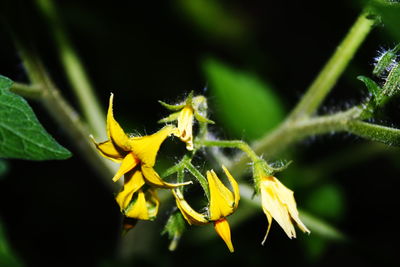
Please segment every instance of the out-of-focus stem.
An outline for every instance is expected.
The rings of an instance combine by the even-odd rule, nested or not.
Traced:
[[[95,94],[83,65],[73,47],[68,37],[61,21],[58,16],[54,1],[50,0],[37,0],[37,6],[47,20],[56,42],[60,58],[71,86],[79,102],[80,108],[83,112],[84,118],[88,125],[92,134],[97,138],[104,139],[106,138],[105,131],[105,116],[103,111],[99,105]]]
[[[38,56],[31,49],[27,49],[24,45],[16,41],[17,47],[21,58],[25,67],[28,76],[32,84],[29,88],[35,89],[40,89],[40,98],[38,98],[47,110],[50,115],[54,118],[57,123],[67,134],[71,141],[81,153],[82,158],[86,159],[90,164],[99,174],[108,186],[113,187],[110,179],[113,175],[114,166],[110,164],[111,163],[100,156],[95,149],[89,138],[89,133],[87,128],[80,118],[78,114],[62,96],[58,89],[51,80]],[[17,82],[17,86],[14,90],[28,89],[28,86],[18,86]]]

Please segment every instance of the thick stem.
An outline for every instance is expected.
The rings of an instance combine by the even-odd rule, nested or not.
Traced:
[[[254,152],[257,154],[263,154],[270,158],[282,151],[297,141],[309,136],[327,133],[330,132],[335,132],[348,130],[348,125],[349,121],[356,119],[362,112],[361,108],[355,107],[346,111],[337,113],[336,114],[301,120],[296,122],[292,122],[288,121],[272,132],[266,137],[257,142],[253,146]],[[242,174],[246,168],[249,161],[247,157],[241,155],[233,164],[230,169],[234,174],[238,176]]]
[[[335,52],[323,68],[300,101],[290,114],[288,119],[292,121],[311,116],[324,100],[327,95],[331,90],[340,76],[343,72],[363,41],[371,30],[375,22],[373,19],[367,18],[368,14],[367,12],[363,12],[358,18]]]

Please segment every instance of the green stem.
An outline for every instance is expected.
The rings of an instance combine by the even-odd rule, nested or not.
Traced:
[[[347,124],[347,131],[354,134],[370,140],[381,142],[388,145],[400,146],[400,130],[394,128],[373,124],[361,121],[355,120],[351,121]]]
[[[230,148],[236,148],[242,150],[248,157],[252,162],[256,162],[261,160],[260,159],[256,153],[253,150],[246,142],[239,140],[199,140],[198,142],[200,145],[207,146],[225,147]]]
[[[54,1],[50,0],[37,0],[36,2],[39,9],[47,20],[55,39],[59,53],[60,58],[66,72],[67,76],[77,98],[85,119],[89,126],[90,130],[96,138],[104,139],[106,138],[105,129],[105,116],[103,111],[100,107],[91,85],[87,74],[84,69],[84,68],[68,37],[61,21],[57,13]]]
[[[197,169],[190,161],[185,161],[184,164],[185,168],[196,178],[202,187],[204,192],[205,192],[207,199],[210,200],[210,195],[209,191],[208,182],[207,180]]]
[[[329,60],[304,95],[301,100],[294,109],[289,116],[288,120],[296,120],[311,116],[321,104],[347,66],[359,47],[373,27],[375,21],[369,18],[367,12],[362,12],[352,27],[336,50],[332,57]]]
[[[59,90],[54,84],[47,73],[39,57],[32,49],[27,47],[16,39],[16,45],[30,81],[34,84],[33,88],[41,88],[42,92],[40,98],[41,102],[48,112],[63,129],[67,134],[71,141],[81,153],[82,158],[86,159],[106,182],[105,183],[111,187],[116,186],[109,181],[113,174],[115,168],[109,161],[101,157],[89,139],[89,133],[86,126],[82,121],[76,112],[62,96]]]
[[[253,149],[256,154],[263,154],[270,158],[271,158],[297,141],[309,136],[328,133],[329,132],[335,132],[348,130],[348,125],[349,121],[357,119],[362,112],[361,108],[355,107],[346,111],[335,113],[337,114],[323,116],[297,121],[289,121],[283,124],[278,128],[267,136],[254,144]],[[247,166],[248,161],[247,157],[239,156],[239,157],[230,168],[233,173],[238,176],[243,173]]]
[[[25,83],[14,82],[10,90],[15,93],[29,99],[40,99],[44,91],[41,87],[33,85],[23,84]]]

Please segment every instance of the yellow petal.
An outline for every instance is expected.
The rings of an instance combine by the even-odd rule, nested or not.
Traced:
[[[143,220],[148,220],[149,218],[149,216],[144,192],[141,190],[139,190],[138,193],[136,201],[134,202],[130,208],[125,214],[126,217],[133,218]]]
[[[217,176],[214,171],[207,171],[207,177],[209,185],[210,193],[210,197],[209,212],[210,220],[214,221],[218,220],[223,217],[227,217],[228,215],[232,214],[234,210],[235,201],[233,194],[229,190],[229,189],[224,186]]]
[[[240,194],[239,187],[238,183],[236,181],[226,168],[225,166],[222,166],[222,168],[227,176],[232,187],[234,192],[234,210],[236,210],[238,206],[240,198]]]
[[[186,143],[186,148],[189,150],[193,150],[193,129],[192,131],[193,125],[193,120],[194,118],[193,111],[192,107],[188,106],[185,106],[180,112],[178,119],[178,124],[179,136],[182,141]]]
[[[182,214],[184,218],[185,218],[189,225],[203,225],[208,223],[208,221],[203,214],[201,214],[192,209],[190,205],[188,204],[179,190],[172,190],[172,192],[175,198],[177,207],[178,207]]]
[[[119,169],[112,179],[115,182],[123,175],[133,169],[139,162],[139,161],[135,156],[133,153],[128,153],[123,160]]]
[[[109,102],[109,106],[107,116],[107,134],[109,138],[116,146],[125,151],[129,151],[130,149],[129,138],[118,123],[114,118],[113,113],[113,94],[111,94],[110,97]]]
[[[295,230],[290,217],[288,209],[286,204],[281,201],[280,196],[281,191],[280,190],[276,183],[276,179],[271,176],[262,178],[260,185],[261,197],[262,207],[265,214],[270,214],[278,223],[283,229],[289,238],[296,237]]]
[[[94,139],[93,136],[90,136],[91,139],[95,145],[99,153],[104,157],[118,163],[122,161],[124,157],[125,156],[119,152],[121,151],[118,151],[113,143],[109,140],[101,143],[97,143]]]
[[[261,244],[264,245],[270,230],[272,223],[272,217],[269,213],[264,210],[265,213],[268,221],[268,227],[265,235],[263,239]]]
[[[291,217],[296,223],[300,229],[304,232],[310,233],[310,230],[301,222],[294,197],[294,195],[293,191],[285,187],[279,180],[275,178],[275,181],[276,185],[279,190],[280,194],[279,194],[281,202],[285,204]]]
[[[224,218],[214,222],[214,227],[219,236],[222,238],[230,251],[230,252],[234,252],[233,243],[232,245],[231,238],[231,234],[229,225],[228,221]]]
[[[124,186],[121,192],[116,196],[116,200],[122,210],[126,209],[129,204],[131,201],[133,194],[141,188],[145,183],[141,171],[137,170],[131,175],[130,176],[126,175],[125,176]]]
[[[192,181],[182,183],[178,183],[174,184],[163,181],[156,171],[153,168],[146,165],[142,165],[141,168],[142,171],[145,179],[147,183],[153,186],[163,188],[167,188],[169,189],[190,184],[192,184]]]
[[[155,163],[156,156],[161,145],[164,140],[172,133],[176,132],[176,128],[170,125],[163,128],[156,133],[151,135],[140,137],[136,137],[130,138],[129,142],[133,153],[145,164],[148,166],[153,167]]]

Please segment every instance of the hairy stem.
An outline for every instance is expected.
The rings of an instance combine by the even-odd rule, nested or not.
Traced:
[[[310,116],[315,113],[316,110],[324,100],[357,51],[359,47],[373,27],[375,22],[373,19],[367,18],[368,13],[363,11],[334,53],[313,82],[301,100],[293,110],[289,116],[288,120],[296,120]]]
[[[254,152],[258,154],[265,154],[269,159],[285,149],[289,146],[298,141],[309,136],[328,133],[329,132],[335,132],[348,130],[348,126],[350,121],[357,119],[362,112],[361,108],[355,107],[345,111],[336,113],[332,115],[321,116],[313,118],[296,121],[288,121],[272,132],[269,135],[253,145]],[[230,167],[232,172],[238,176],[243,173],[247,166],[248,158],[241,155]]]

